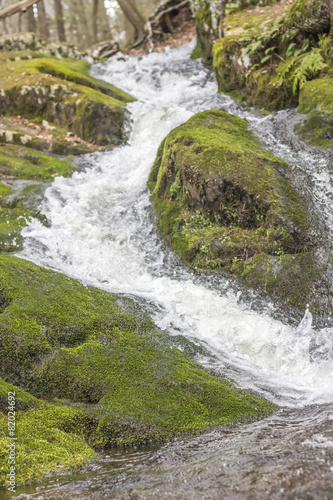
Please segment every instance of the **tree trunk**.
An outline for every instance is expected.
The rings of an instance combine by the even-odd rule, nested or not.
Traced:
[[[98,25],[97,21],[98,13],[98,0],[93,0],[92,22],[93,28],[93,37],[94,43],[97,43],[98,41]]]
[[[27,9],[27,31],[36,33],[37,29],[36,20],[34,14],[33,6],[32,6]]]
[[[61,41],[66,42],[65,27],[64,28],[63,10],[61,0],[54,0],[54,4],[56,17],[56,22],[58,37],[59,41]]]
[[[92,45],[91,33],[89,27],[86,15],[85,4],[80,0],[78,3],[77,0],[72,0],[71,3],[74,10],[75,16],[78,17],[77,30],[78,28],[78,39],[80,45],[86,48]]]
[[[39,31],[40,35],[41,35],[46,38],[49,38],[50,35],[48,25],[48,20],[47,22],[45,7],[44,0],[40,0],[38,4],[37,3],[38,15],[38,23]]]
[[[67,18],[69,29],[71,36],[70,40],[71,42],[80,46],[81,41],[79,38],[79,29],[77,15],[77,7],[74,0],[72,0],[70,4],[69,5],[69,9],[68,13]]]
[[[3,34],[8,34],[8,32],[6,20],[4,17],[2,20],[2,28]]]
[[[102,2],[99,2],[98,13],[98,30],[100,37],[101,40],[103,41],[112,39],[112,35],[110,25],[110,19],[107,13],[107,11],[105,7],[104,1],[100,1]]]
[[[141,42],[144,38],[146,33],[145,30],[145,23],[141,15],[133,3],[129,0],[117,0],[120,7],[124,13],[126,17],[133,26],[135,30],[135,39],[137,44]]]

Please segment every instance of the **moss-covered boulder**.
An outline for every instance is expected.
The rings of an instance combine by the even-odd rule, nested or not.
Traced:
[[[305,82],[330,74],[333,60],[329,32],[330,20],[321,26],[319,19],[314,24],[309,11],[302,9],[312,2],[312,8],[317,2],[298,0],[290,10],[285,3],[278,3],[270,6],[238,11],[227,16],[223,22],[223,37],[218,39],[213,46],[213,65],[218,84],[219,91],[228,93],[249,103],[271,110],[297,106],[300,91]],[[304,11],[302,26],[295,20],[302,18],[297,14]],[[317,24],[316,31],[309,29]]]
[[[97,144],[102,146],[119,144],[125,140],[124,128],[126,116],[125,107],[126,103],[133,100],[130,96],[110,85],[96,80],[88,75],[89,64],[82,61],[75,61],[67,59],[59,60],[52,58],[35,58],[27,60],[15,61],[2,60],[0,64],[0,113],[7,116],[23,116],[30,119],[42,118],[49,122],[66,126],[68,130],[73,132],[86,141],[93,141]]]
[[[290,305],[304,307],[311,300],[319,271],[314,252],[315,237],[306,200],[286,179],[288,168],[287,164],[262,148],[256,138],[247,129],[247,121],[221,111],[207,111],[194,116],[186,123],[173,130],[161,144],[149,180],[161,232],[171,247],[193,266],[205,269],[219,269],[233,273],[245,283],[259,287]],[[296,277],[288,285],[285,278],[288,274]]]
[[[39,400],[20,388],[7,383],[0,379],[0,465],[1,469],[0,482],[0,491],[11,487],[9,480],[10,467],[14,467],[9,461],[9,444],[15,443],[15,478],[16,486],[24,483],[41,480],[46,473],[53,473],[63,470],[78,469],[96,454],[85,440],[82,434],[86,427],[87,418],[82,411],[64,405],[60,402],[54,404]],[[15,402],[14,406],[15,416],[15,431],[9,436],[9,402],[12,403],[14,397]]]
[[[333,149],[333,79],[331,75],[327,77],[306,82],[301,88],[299,102],[298,111],[308,114],[308,117],[303,125],[296,128],[303,139],[313,145]]]
[[[213,47],[213,65],[220,92],[228,93],[249,103],[268,109],[279,109],[297,105],[297,95],[294,94],[292,82],[287,79],[282,84],[276,76],[277,69],[285,58],[286,49],[293,40],[293,35],[284,30],[282,16],[285,8],[279,4],[269,6],[239,11],[232,13],[224,19],[223,26],[224,37],[217,40]]]
[[[215,41],[219,38],[224,35],[225,28],[224,17],[236,11],[242,10],[249,7],[253,7],[259,4],[261,8],[266,5],[276,3],[276,0],[240,0],[236,2],[223,2],[219,0],[192,0],[192,6],[195,16],[197,36],[197,46],[193,54],[193,58],[202,57],[206,64],[211,65],[212,61],[212,49]]]
[[[275,406],[250,393],[238,390],[229,382],[208,373],[177,348],[172,339],[157,331],[140,306],[127,299],[120,302],[116,296],[84,285],[63,275],[14,257],[0,256],[0,377],[0,410],[3,414],[0,443],[0,466],[7,467],[6,433],[7,391],[15,391],[17,395],[17,417],[16,432],[20,442],[17,457],[18,478],[23,481],[40,477],[43,472],[79,465],[93,454],[92,449],[136,444],[167,439],[177,435],[201,431],[210,427],[242,419],[257,418],[274,411]],[[36,426],[42,429],[36,434]],[[12,383],[19,387],[8,387]]]
[[[0,251],[10,252],[19,251],[22,247],[23,239],[21,235],[21,230],[32,217],[38,218],[41,222],[46,223],[46,219],[40,212],[40,205],[45,189],[55,177],[60,175],[67,176],[72,174],[74,170],[71,157],[59,157],[41,152],[28,147],[11,144],[0,145]]]

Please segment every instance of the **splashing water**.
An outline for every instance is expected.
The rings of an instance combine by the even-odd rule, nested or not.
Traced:
[[[143,57],[114,56],[110,61],[94,67],[94,75],[120,87],[139,99],[127,106],[132,116],[129,143],[110,152],[87,155],[85,161],[86,168],[69,178],[56,178],[51,187],[47,189],[42,209],[51,223],[49,228],[34,219],[23,232],[25,243],[21,256],[42,265],[50,267],[109,291],[140,296],[156,305],[154,319],[158,326],[170,333],[181,334],[205,346],[214,357],[214,361],[202,357],[200,361],[230,376],[242,386],[260,391],[281,404],[296,406],[314,402],[333,402],[333,371],[332,332],[331,328],[313,329],[311,313],[307,310],[302,321],[297,328],[273,318],[273,306],[267,304],[259,310],[251,307],[251,302],[241,302],[239,289],[225,278],[208,278],[184,269],[159,240],[151,215],[151,204],[146,182],[160,142],[175,127],[189,119],[193,114],[208,109],[222,109],[246,118],[264,145],[312,178],[313,194],[322,208],[327,228],[333,228],[333,188],[328,168],[329,158],[312,154],[308,151],[298,151],[276,134],[276,128],[289,112],[263,118],[250,110],[244,110],[229,97],[217,94],[216,83],[210,79],[200,61],[192,61],[189,57],[193,44],[161,54],[153,53]]]

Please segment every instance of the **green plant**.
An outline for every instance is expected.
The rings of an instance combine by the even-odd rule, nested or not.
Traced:
[[[332,41],[330,36],[326,34],[322,34],[324,35],[319,35],[319,40],[318,45],[321,51],[321,53],[326,63],[327,62],[331,62],[332,64],[333,56],[333,52]]]
[[[178,195],[181,189],[181,183],[179,173],[178,173],[173,183],[170,187],[170,194],[173,200],[174,199],[178,196]]]
[[[318,76],[319,72],[326,68],[327,66],[322,55],[320,47],[312,49],[310,52],[296,56],[292,56],[286,61],[280,64],[276,71],[276,75],[274,82],[277,86],[281,86],[284,82],[285,78],[291,79],[293,86],[293,91],[294,95],[305,82]]]
[[[293,42],[289,44],[289,45],[286,52],[286,57],[288,58],[291,56],[297,57],[302,53],[306,52],[309,47],[310,41],[309,43],[309,39],[306,39],[303,44],[303,46],[299,49],[297,49],[297,47],[296,43]]]
[[[258,27],[252,28],[241,37],[240,38],[240,42],[251,42],[246,45],[242,50],[242,57],[246,54],[254,54],[258,52],[266,47],[277,37],[279,33],[282,20],[279,18],[274,21],[274,23],[268,31],[265,25],[271,21],[266,21],[260,24]],[[265,56],[261,60],[262,64],[263,63],[270,59],[276,47],[272,46],[265,49]]]

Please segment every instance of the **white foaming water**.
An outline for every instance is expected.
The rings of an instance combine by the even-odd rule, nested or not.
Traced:
[[[200,62],[189,59],[193,44],[162,54],[150,54],[141,58],[115,57],[108,62],[95,68],[95,74],[131,93],[138,101],[129,105],[132,124],[129,143],[110,152],[89,155],[89,168],[68,178],[56,178],[51,187],[47,189],[43,209],[52,225],[47,228],[34,219],[24,231],[25,246],[21,256],[42,265],[53,268],[106,290],[145,297],[158,306],[154,319],[162,329],[184,335],[205,345],[217,359],[215,366],[235,379],[240,385],[268,393],[272,399],[284,404],[297,406],[313,402],[333,402],[333,371],[332,332],[329,328],[316,331],[311,327],[311,315],[308,311],[297,328],[284,324],[270,316],[269,306],[265,312],[257,312],[239,301],[239,294],[233,290],[226,279],[219,279],[219,285],[212,286],[210,278],[198,278],[177,264],[160,242],[150,217],[150,201],[146,183],[160,143],[170,130],[190,118],[193,114],[206,109],[225,109],[252,120],[257,126],[261,119],[247,111],[241,111],[229,97],[217,94],[216,83],[207,78],[207,73]]]

